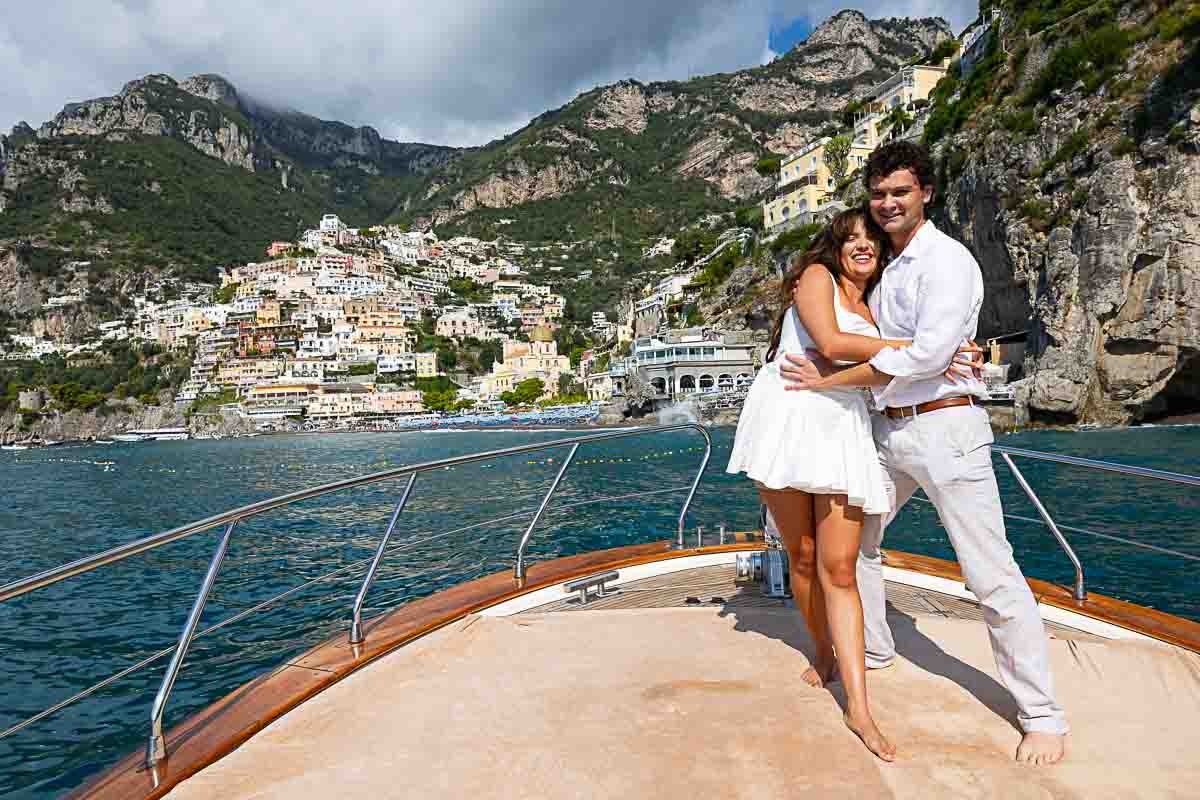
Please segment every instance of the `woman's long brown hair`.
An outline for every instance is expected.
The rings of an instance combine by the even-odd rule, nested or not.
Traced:
[[[778,350],[787,313],[793,302],[793,288],[803,273],[810,265],[819,264],[830,271],[839,286],[844,273],[841,262],[841,248],[852,234],[858,222],[862,222],[868,235],[877,245],[877,268],[865,287],[864,298],[868,295],[878,282],[883,267],[887,262],[890,251],[889,239],[886,234],[875,222],[867,211],[861,208],[852,208],[838,213],[816,237],[805,251],[792,260],[790,267],[781,284],[778,302],[779,308],[772,331],[770,344],[766,357],[766,362],[772,361]]]

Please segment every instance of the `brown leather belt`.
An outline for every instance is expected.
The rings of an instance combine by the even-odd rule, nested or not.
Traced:
[[[914,406],[896,407],[886,407],[883,412],[890,418],[905,418],[945,408],[961,406],[975,405],[975,398],[971,396],[960,396],[931,401]]]

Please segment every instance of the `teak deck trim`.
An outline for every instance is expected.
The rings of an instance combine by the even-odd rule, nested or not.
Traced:
[[[1159,611],[1091,592],[1085,601],[1076,600],[1069,589],[1037,579],[1026,578],[1038,602],[1112,624],[1200,654],[1200,624]],[[886,550],[884,563],[888,566],[961,582],[965,581],[958,564],[941,559]]]
[[[666,541],[593,552],[532,565],[526,585],[518,589],[508,571],[461,584],[406,604],[366,622],[364,643],[350,646],[346,632],[242,686],[170,730],[166,737],[168,757],[152,770],[144,764],[144,751],[137,750],[66,796],[71,799],[118,800],[152,800],[163,797],[178,784],[228,754],[272,722],[362,667],[418,638],[484,608],[603,569],[614,569],[710,553],[761,550],[764,544],[758,540],[692,550],[673,550]],[[1104,596],[1092,595],[1087,601],[1076,601],[1068,590],[1033,578],[1028,581],[1039,602],[1114,624],[1200,653],[1200,624]],[[959,565],[940,559],[889,551],[887,566],[962,582]]]

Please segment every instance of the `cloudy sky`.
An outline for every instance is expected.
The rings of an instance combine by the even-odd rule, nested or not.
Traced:
[[[977,1],[929,0],[842,2],[828,0],[379,0],[5,0],[0,29],[0,124],[4,131],[21,119],[35,126],[52,117],[65,103],[118,92],[126,80],[161,71],[180,79],[201,72],[221,73],[245,93],[278,105],[357,125],[370,124],[388,138],[463,146],[481,144],[518,128],[540,112],[564,104],[582,91],[629,76],[642,80],[675,79],[756,65],[789,48],[823,19],[842,8],[858,8],[869,16],[943,16],[957,33],[976,16]]]

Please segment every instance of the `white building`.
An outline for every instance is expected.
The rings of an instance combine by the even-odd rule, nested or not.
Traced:
[[[347,229],[344,224],[336,214],[325,214],[321,219],[319,227],[320,231],[324,233],[338,233]]]

